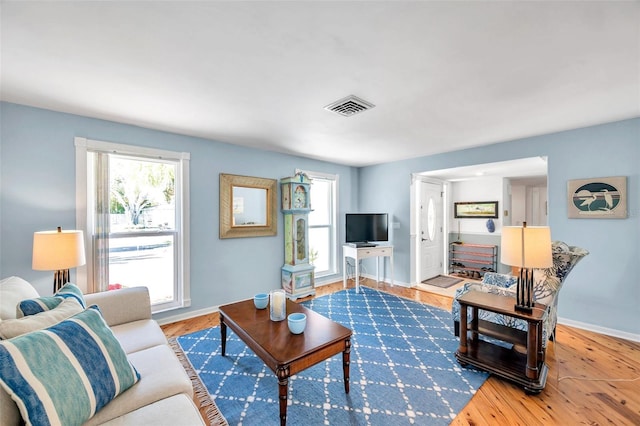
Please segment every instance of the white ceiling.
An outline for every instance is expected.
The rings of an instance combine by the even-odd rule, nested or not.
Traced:
[[[420,173],[420,175],[441,180],[454,182],[461,181],[476,180],[486,178],[510,178],[512,183],[516,184],[532,186],[546,186],[547,180],[547,157],[531,157],[520,159],[482,164],[431,171]]]
[[[350,165],[361,166],[421,156],[640,116],[640,3],[636,1],[573,2],[483,1],[458,2],[268,1],[249,2],[185,1],[93,2],[1,2],[1,100]],[[324,106],[352,93],[376,105],[374,109],[346,118],[324,110]]]

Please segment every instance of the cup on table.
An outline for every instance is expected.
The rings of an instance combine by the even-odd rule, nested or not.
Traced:
[[[296,334],[300,334],[304,332],[306,325],[306,318],[307,320],[306,314],[302,313],[293,313],[288,316],[288,326],[291,333]]]
[[[262,309],[266,308],[269,300],[269,295],[266,293],[259,293],[254,296],[254,304],[257,309]]]

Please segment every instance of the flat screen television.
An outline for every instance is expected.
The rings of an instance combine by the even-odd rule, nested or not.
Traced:
[[[345,239],[347,243],[364,244],[372,242],[384,242],[388,241],[388,213],[347,213],[345,222],[346,228]]]

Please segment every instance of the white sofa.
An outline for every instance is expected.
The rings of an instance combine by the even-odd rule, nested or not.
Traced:
[[[107,404],[84,424],[89,425],[105,424],[110,425],[204,425],[203,419],[193,401],[193,386],[183,367],[170,347],[159,325],[152,319],[148,289],[144,287],[138,287],[84,295],[86,306],[97,304],[105,320],[126,353],[128,358],[140,375],[140,380]],[[11,277],[0,282],[0,302],[3,307],[0,313],[0,321],[16,317],[15,311],[11,314],[11,307],[27,294],[38,295],[35,290],[28,282],[16,277]],[[9,426],[23,424],[19,409],[8,393],[0,387],[0,425]]]

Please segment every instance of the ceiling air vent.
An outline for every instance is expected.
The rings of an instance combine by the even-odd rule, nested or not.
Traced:
[[[353,95],[351,95],[330,104],[324,107],[325,110],[331,111],[346,117],[349,117],[361,112],[375,107],[375,105]]]

